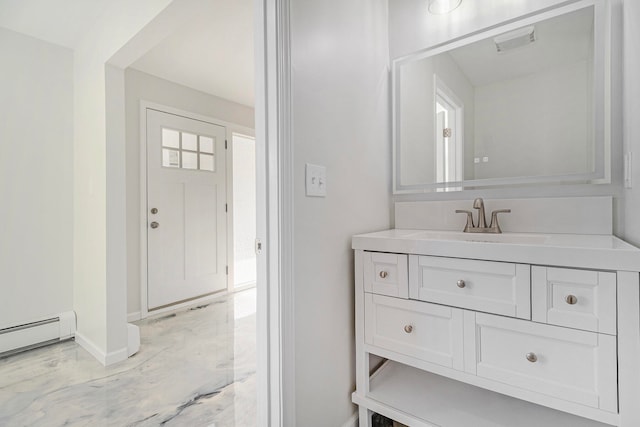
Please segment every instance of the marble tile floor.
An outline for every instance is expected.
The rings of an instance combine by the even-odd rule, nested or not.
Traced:
[[[138,322],[141,334],[141,347],[138,353],[124,362],[105,368],[72,340],[0,359],[0,427],[47,426],[125,426],[254,427],[256,423],[256,401],[255,288],[228,295],[201,308],[185,309]]]

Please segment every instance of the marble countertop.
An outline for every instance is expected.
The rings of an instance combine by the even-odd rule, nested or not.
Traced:
[[[640,271],[640,249],[635,247],[612,235],[553,234],[517,233],[490,234],[432,230],[391,229],[377,232],[357,235],[352,237],[352,248],[373,251],[439,256],[557,266],[624,271]]]

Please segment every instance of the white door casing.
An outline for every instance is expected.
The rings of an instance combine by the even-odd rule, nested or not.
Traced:
[[[147,302],[149,310],[212,293],[226,288],[227,249],[226,240],[226,177],[225,128],[214,124],[146,108],[147,148]]]

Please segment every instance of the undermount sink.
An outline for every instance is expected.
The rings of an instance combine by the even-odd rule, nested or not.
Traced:
[[[468,242],[497,243],[520,244],[544,244],[549,240],[549,236],[544,234],[508,233],[493,234],[485,233],[470,233],[451,231],[444,231],[424,230],[416,233],[407,235],[407,237],[418,239],[443,240],[463,241]]]

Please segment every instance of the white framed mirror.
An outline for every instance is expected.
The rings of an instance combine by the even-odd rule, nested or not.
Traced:
[[[457,191],[465,189],[515,185],[563,183],[607,184],[610,180],[610,17],[607,0],[583,0],[504,23],[476,33],[394,60],[392,65],[393,139],[393,186],[395,194],[438,191]]]

